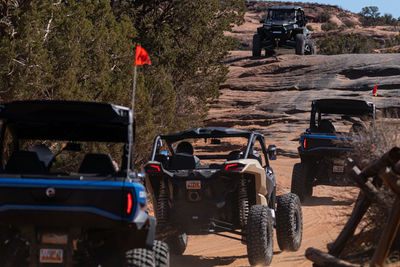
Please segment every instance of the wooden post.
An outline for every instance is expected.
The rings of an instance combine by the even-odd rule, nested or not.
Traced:
[[[364,178],[373,177],[377,175],[381,169],[382,169],[388,166],[394,166],[400,159],[400,148],[396,147],[394,147],[380,158],[374,161],[362,170],[361,176]]]
[[[368,209],[371,203],[369,199],[365,195],[363,192],[360,192],[358,196],[357,201],[354,207],[351,215],[349,219],[334,243],[329,246],[329,253],[334,256],[339,256],[341,252],[342,252],[344,248],[346,243],[349,239],[354,233],[356,229],[362,218]]]
[[[371,261],[371,266],[383,266],[384,261],[388,254],[391,246],[400,226],[400,198],[396,197],[395,203],[394,203],[392,211],[387,222],[385,226],[377,247],[374,253],[373,257]]]
[[[393,171],[388,168],[386,168],[380,173],[379,174],[379,178],[383,180],[386,185],[391,188],[392,191],[399,197],[400,197],[400,179]]]
[[[390,208],[390,205],[383,194],[369,181],[365,179],[361,176],[362,171],[356,166],[353,160],[349,158],[347,161],[350,166],[352,165],[351,171],[349,172],[350,178],[352,178],[369,199],[373,202],[377,202],[386,208]]]
[[[314,248],[307,248],[306,252],[305,253],[306,258],[310,260],[316,264],[318,266],[341,267],[358,267],[361,265],[353,264],[335,257],[327,253]]]

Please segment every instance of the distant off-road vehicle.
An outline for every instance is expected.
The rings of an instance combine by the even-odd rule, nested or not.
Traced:
[[[164,237],[170,248],[172,253],[182,254],[187,246],[187,234],[205,234],[212,233],[243,241],[247,246],[248,257],[251,265],[269,265],[273,254],[273,227],[276,226],[278,243],[281,250],[295,251],[299,249],[302,238],[302,212],[299,197],[291,193],[276,197],[275,175],[268,161],[276,158],[276,147],[272,145],[266,147],[264,136],[256,132],[220,127],[193,128],[179,133],[156,136],[150,160],[145,166],[146,178],[146,187],[152,196],[158,223],[157,228]],[[229,232],[238,236],[228,236],[220,232]]]
[[[358,150],[357,144],[362,145],[367,145],[372,142],[366,133],[368,123],[374,120],[375,116],[375,107],[373,103],[360,100],[344,99],[321,99],[312,101],[311,110],[310,126],[300,137],[298,151],[301,159],[301,163],[296,163],[293,168],[291,187],[291,192],[297,194],[302,201],[306,198],[312,196],[314,186],[319,185],[341,185],[346,184],[346,180],[344,176],[345,164],[345,157]]]
[[[295,53],[298,55],[305,55],[315,54],[315,44],[310,40],[311,36],[311,32],[307,29],[306,25],[307,21],[303,9],[297,6],[272,6],[267,9],[266,19],[261,21],[263,23],[262,27],[257,28],[257,33],[253,37],[253,42],[252,53],[253,57],[259,57],[264,48],[266,56],[273,54],[275,49],[280,47],[287,48],[295,48]]]
[[[133,131],[133,113],[127,108],[111,104],[65,101],[17,101],[0,105],[0,161],[2,169],[0,173],[0,266],[132,266],[139,267],[168,266],[169,262],[168,246],[163,242],[154,240],[155,234],[155,219],[147,214],[146,189],[133,171],[132,161]],[[119,157],[111,159],[110,152]]]

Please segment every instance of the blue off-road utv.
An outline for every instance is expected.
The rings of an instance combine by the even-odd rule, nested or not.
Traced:
[[[371,139],[367,134],[368,129],[375,118],[375,104],[361,100],[345,99],[320,99],[312,101],[311,111],[310,126],[300,137],[298,151],[301,159],[301,163],[296,163],[293,168],[291,187],[291,192],[297,194],[302,201],[306,198],[312,196],[313,187],[317,185],[343,185],[347,183],[344,174],[346,156],[353,154],[361,148],[360,146],[371,144]]]
[[[169,262],[168,246],[162,242],[154,240],[155,232],[155,218],[148,215],[147,210],[145,189],[132,171],[133,117],[130,109],[116,105],[84,102],[54,101],[19,101],[0,105],[0,160],[1,164],[0,179],[0,266],[168,266]]]

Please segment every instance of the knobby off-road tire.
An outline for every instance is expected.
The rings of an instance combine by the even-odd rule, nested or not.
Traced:
[[[295,51],[297,55],[304,55],[305,49],[305,39],[303,34],[296,34],[296,39],[295,37],[296,42],[296,46]]]
[[[152,250],[141,248],[136,248],[138,249],[133,249],[128,251],[125,256],[126,260],[124,266],[127,267],[155,267],[155,260],[154,253]]]
[[[155,240],[153,245],[153,249],[155,262],[155,266],[158,267],[169,267],[169,260],[170,262],[169,253],[169,249],[168,245],[164,242],[156,240]]]
[[[282,251],[297,251],[300,247],[302,239],[303,225],[302,216],[302,212],[300,200],[297,195],[292,193],[288,193],[277,197],[277,205],[276,224],[277,240],[279,247]]]
[[[316,53],[316,48],[314,43],[310,41],[307,41],[305,45],[307,49],[305,49],[305,54],[308,55],[315,55]]]
[[[188,238],[188,237],[186,233],[181,233],[183,234],[175,234],[167,237],[167,239],[165,240],[169,247],[171,254],[178,255],[182,255],[186,249],[187,248]]]
[[[249,203],[247,191],[247,185],[245,177],[241,177],[240,180],[240,186],[238,192],[238,200],[239,214],[239,218],[242,229],[246,229],[245,228],[247,224],[247,220],[249,211]]]
[[[169,199],[168,194],[166,181],[162,180],[161,178],[160,184],[160,188],[158,197],[156,201],[156,207],[155,212],[157,220],[158,225],[166,224],[168,222],[169,216]]]
[[[247,249],[248,257],[249,261],[252,266],[257,265],[268,265],[271,263],[273,254],[273,221],[271,213],[267,206],[259,205],[253,205],[250,209],[246,231],[247,235],[246,239],[247,241]]]
[[[310,51],[311,55],[315,55],[316,53],[316,47],[315,43],[311,42],[310,45]]]
[[[291,193],[292,193],[296,194],[299,198],[302,203],[307,197],[311,197],[312,195],[313,190],[312,179],[308,177],[307,170],[308,167],[301,163],[296,163],[293,168],[291,186]]]
[[[261,36],[259,34],[255,34],[254,36],[253,34],[253,38],[252,55],[254,57],[260,57],[261,55],[262,48],[261,45]]]
[[[124,266],[129,267],[169,267],[169,249],[167,244],[161,241],[155,240],[153,244],[152,250],[148,249],[140,248],[130,250],[126,253],[125,257],[125,262]]]

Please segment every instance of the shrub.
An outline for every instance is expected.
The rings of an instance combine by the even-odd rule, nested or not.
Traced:
[[[306,26],[309,31],[313,31],[313,27],[310,25],[308,25]]]
[[[376,41],[368,39],[367,37],[357,34],[348,34],[346,35],[336,35],[328,36],[317,41],[317,44],[319,48],[319,52],[322,54],[333,55],[333,54],[358,53],[371,53],[374,49],[378,47],[378,45]]]
[[[354,28],[356,24],[354,21],[346,19],[346,20],[343,21],[344,25],[349,28]]]
[[[325,31],[335,30],[338,29],[338,25],[336,23],[332,22],[326,22],[328,23],[324,23],[321,27],[322,30]]]
[[[320,13],[317,16],[317,21],[323,23],[327,22],[327,20],[328,22],[330,18],[330,14],[326,11],[324,11]]]

